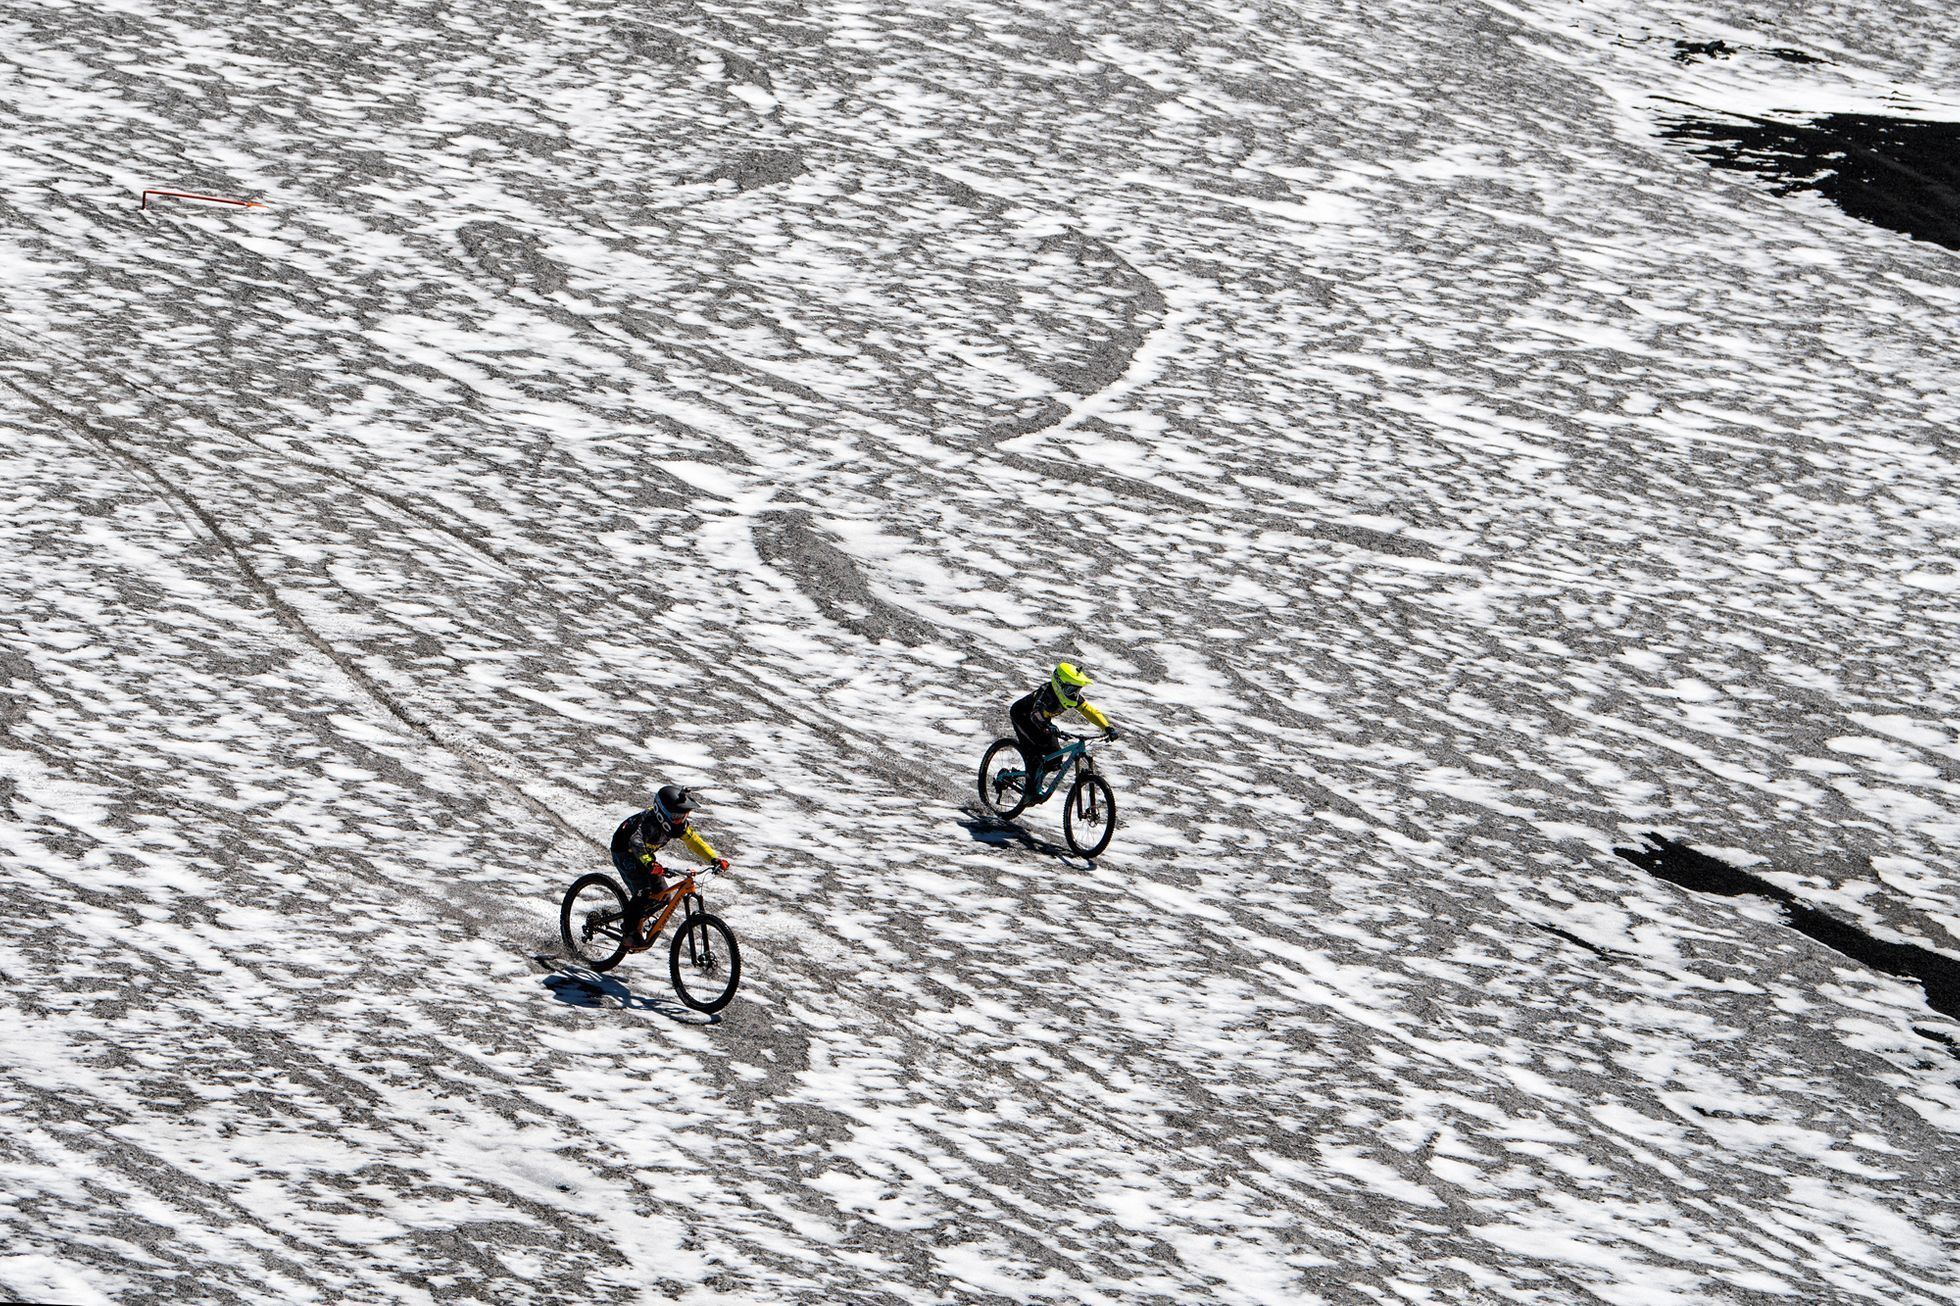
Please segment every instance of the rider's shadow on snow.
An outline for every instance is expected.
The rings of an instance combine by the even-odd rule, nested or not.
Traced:
[[[1040,854],[1064,860],[1077,860],[1092,867],[1095,859],[1080,859],[1067,847],[1035,835],[1013,821],[1004,820],[969,803],[964,809],[970,818],[960,822],[975,841],[1000,846],[1014,844]]]
[[[680,1023],[699,1024],[717,1024],[722,1020],[720,1014],[706,1014],[691,1010],[670,996],[656,997],[635,992],[621,981],[555,955],[547,953],[536,955],[535,960],[551,969],[541,982],[561,1003],[591,1009],[624,1009],[650,1011]]]

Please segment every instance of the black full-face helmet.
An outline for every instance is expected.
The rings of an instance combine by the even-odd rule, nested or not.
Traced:
[[[676,825],[685,823],[697,804],[691,792],[683,786],[667,785],[658,790],[655,801],[655,810],[664,822]]]

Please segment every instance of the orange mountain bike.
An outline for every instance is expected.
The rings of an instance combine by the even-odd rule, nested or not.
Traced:
[[[648,950],[677,911],[682,919],[669,944],[669,975],[679,998],[687,1007],[707,1013],[718,1012],[731,1001],[740,979],[740,953],[734,934],[724,922],[704,909],[694,872],[670,872],[656,864],[653,872],[678,876],[677,880],[649,898],[634,900],[613,876],[602,872],[582,876],[566,891],[561,908],[561,938],[569,955],[598,973],[612,969],[629,953]]]

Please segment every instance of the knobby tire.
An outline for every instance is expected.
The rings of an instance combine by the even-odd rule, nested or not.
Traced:
[[[1080,775],[1068,792],[1064,807],[1063,822],[1065,838],[1070,848],[1083,858],[1094,858],[1106,849],[1113,836],[1116,822],[1115,802],[1111,788],[1101,776],[1092,773]]]
[[[980,801],[983,809],[1002,820],[1010,820],[1027,807],[1029,799],[1028,777],[1023,769],[1025,765],[1018,743],[1013,739],[998,739],[988,747],[981,761],[977,778]],[[1021,771],[1019,780],[997,789],[996,773],[1002,770]]]
[[[691,1009],[710,1014],[720,1011],[732,1000],[741,976],[740,952],[733,933],[720,918],[705,912],[694,912],[686,916],[674,934],[670,947],[670,979],[680,1000]]]
[[[624,957],[629,945],[626,892],[612,876],[594,872],[579,879],[566,891],[561,908],[561,938],[568,956],[597,972],[609,971]],[[609,916],[614,917],[611,921],[595,925]]]

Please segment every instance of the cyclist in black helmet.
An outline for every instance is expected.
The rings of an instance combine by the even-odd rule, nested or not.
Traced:
[[[1089,676],[1071,663],[1059,662],[1043,685],[1013,703],[1010,709],[1010,717],[1024,760],[1028,793],[1036,792],[1039,767],[1043,758],[1061,748],[1059,733],[1051,722],[1054,718],[1072,710],[1103,730],[1105,738],[1115,738],[1117,732],[1106,716],[1083,697],[1083,693],[1092,682]]]
[[[689,819],[699,803],[685,787],[669,785],[659,788],[652,806],[627,818],[612,835],[611,854],[615,866],[636,898],[650,897],[665,887],[665,876],[659,871],[655,853],[675,837],[696,857],[725,871],[730,865],[692,827]]]

